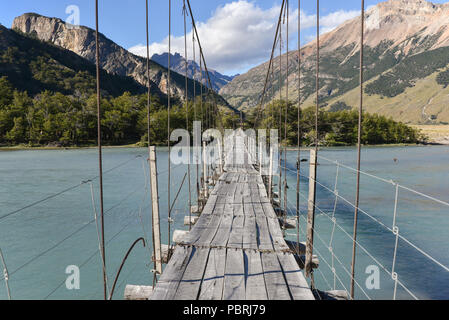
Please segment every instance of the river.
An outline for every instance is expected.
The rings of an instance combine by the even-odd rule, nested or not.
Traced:
[[[101,260],[99,253],[97,228],[94,217],[93,200],[98,213],[99,207],[97,168],[97,154],[95,149],[36,151],[0,151],[0,243],[10,275],[9,283],[13,299],[103,299]],[[446,266],[449,266],[449,207],[404,189],[399,189],[396,225],[402,238],[398,241],[395,269],[399,280],[407,290],[398,285],[396,298],[401,299],[413,299],[407,289],[419,299],[449,299],[449,273],[427,256]],[[349,289],[350,281],[349,275],[352,249],[353,208],[350,204],[355,199],[355,173],[341,165],[336,179],[336,164],[327,160],[337,161],[345,166],[356,167],[356,150],[352,148],[328,148],[319,151],[316,230],[315,243],[321,266],[315,272],[317,287],[322,290],[337,289]],[[131,244],[139,237],[150,238],[150,206],[146,149],[132,148],[104,149],[104,193],[106,253],[108,284],[110,288],[122,259]],[[392,232],[396,185],[362,174],[360,212],[356,269],[356,296],[360,299],[393,299],[394,282],[391,278],[396,237]],[[449,198],[449,146],[429,146],[425,147],[367,147],[362,150],[362,170],[371,175],[380,177],[448,202]],[[146,248],[139,243],[126,264],[117,283],[114,298],[122,300],[125,284],[151,285],[152,279],[150,257],[151,243]],[[168,159],[166,149],[158,149],[158,160],[160,204],[163,243],[167,243],[167,193]],[[186,184],[182,189],[173,211],[174,220],[173,229],[186,229],[183,225],[184,216],[188,214],[188,189]],[[287,165],[290,209],[294,214],[296,199],[296,151],[289,151]],[[308,162],[302,162],[300,241],[304,241],[308,185]],[[80,268],[80,290],[69,290],[66,285],[68,265]],[[172,201],[186,172],[186,166],[173,166],[171,196]],[[0,284],[0,299],[7,299],[4,279]],[[195,195],[196,167],[192,165],[192,191]],[[288,230],[288,237],[296,239],[296,230]],[[336,180],[339,198],[329,190],[334,190]],[[302,151],[302,159],[308,159],[308,151]],[[376,267],[379,271],[379,279],[376,283]],[[426,253],[427,257],[415,248],[410,243]],[[328,250],[331,243],[334,255]],[[332,215],[336,218],[335,230]]]

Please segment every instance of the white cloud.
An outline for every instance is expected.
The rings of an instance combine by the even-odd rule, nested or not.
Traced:
[[[226,73],[237,70],[243,70],[267,60],[271,53],[272,44],[279,15],[280,6],[275,6],[266,10],[247,0],[238,0],[218,8],[206,22],[197,23],[198,32],[202,44],[208,67]],[[329,32],[343,22],[358,15],[360,11],[347,11],[342,10],[320,17],[321,32]],[[316,15],[309,15],[301,9],[301,27],[303,32],[314,28],[316,23]],[[172,53],[178,52],[184,55],[184,36],[171,36]],[[161,42],[151,44],[151,54],[168,52],[168,37]],[[295,40],[297,29],[297,9],[291,12],[290,28],[290,34]],[[128,49],[133,53],[144,56],[146,55],[146,48],[141,44]],[[189,40],[188,56],[191,60],[192,44]],[[188,33],[188,39],[192,39],[192,34]],[[306,39],[311,35],[306,35]]]

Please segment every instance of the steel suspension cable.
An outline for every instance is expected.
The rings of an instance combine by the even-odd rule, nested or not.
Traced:
[[[197,71],[196,58],[195,32],[192,32],[193,55],[194,67],[194,105],[193,103],[194,111],[194,117],[196,122],[198,120],[197,115],[196,91],[196,82],[195,80]],[[196,181],[197,201],[197,205],[198,207],[199,199],[200,188],[199,183],[199,167],[198,150],[194,150],[196,169]],[[201,77],[201,83],[202,81],[202,75]],[[202,93],[202,88],[201,90],[201,95]],[[199,85],[202,87],[202,84]],[[193,30],[193,26],[192,24],[192,28]],[[201,69],[200,72],[202,73]],[[191,207],[190,210],[192,210]]]
[[[147,96],[147,123],[148,145],[148,163],[150,160],[150,149],[151,145],[150,130],[150,125],[151,115],[150,117],[152,99],[151,101],[151,91],[150,68],[150,49],[149,26],[149,0],[146,0],[146,36],[147,70],[148,91]],[[152,236],[153,256],[156,257],[156,248],[154,244],[155,242],[155,235],[153,222],[151,222]],[[153,288],[157,280],[156,273],[154,273],[153,278]],[[154,261],[154,270],[156,270],[156,261]],[[153,215],[153,210],[151,210],[151,215]],[[150,189],[150,197],[152,191]],[[153,221],[153,219],[150,220]],[[149,243],[148,246],[149,249]],[[142,226],[143,228],[143,223]]]
[[[185,97],[186,119],[186,129],[189,133],[189,110],[188,89],[188,63],[187,40],[187,18],[186,20],[187,12],[186,7],[185,0],[183,0],[183,5],[184,27],[184,32],[185,54]],[[190,163],[190,149],[189,147],[188,158],[187,172],[188,178],[189,204],[189,217],[190,221],[189,226],[189,230],[191,230],[191,208],[192,204],[191,187]]]
[[[105,243],[106,247],[108,245],[114,240],[131,225],[134,221],[133,219],[129,219],[131,220],[125,225],[116,233],[106,242]],[[81,264],[79,266],[80,270],[82,268],[90,262],[98,253],[99,252],[95,251]],[[64,280],[60,282],[58,286],[51,291],[44,299],[45,300],[46,300],[51,296],[60,288],[65,284],[66,280],[64,278]],[[130,217],[131,215],[134,212],[130,212]]]
[[[31,208],[39,204],[40,204],[76,189],[90,182],[99,178],[99,176],[97,176],[90,179],[85,180],[76,185],[72,186],[54,194],[48,196],[40,200],[34,202],[21,208],[8,213],[2,216],[0,216],[0,222],[5,219],[9,217],[20,213],[27,209]],[[111,172],[127,164],[136,159],[142,157],[139,155],[116,166],[103,172],[103,174],[106,174]]]
[[[354,283],[355,271],[356,249],[357,232],[358,214],[360,198],[360,181],[361,159],[361,143],[363,107],[363,71],[364,57],[363,53],[364,43],[364,21],[365,9],[364,0],[361,0],[361,18],[360,61],[360,103],[359,108],[358,131],[358,136],[357,159],[357,172],[356,193],[355,206],[354,219],[353,242],[352,258],[351,267],[351,298],[354,299],[355,294]]]
[[[283,17],[283,21],[281,24],[279,32],[279,79],[278,77],[279,85],[279,128],[278,126],[280,140],[282,141],[282,84],[282,49],[283,45],[282,40],[282,26],[285,22],[285,5],[282,13]],[[282,155],[283,148],[281,143],[280,149],[280,153],[278,155],[278,161],[279,167],[278,169],[279,173],[278,186],[279,202],[279,206],[282,207],[282,186],[283,182],[282,177],[282,171],[281,167]],[[284,232],[285,234],[285,229]]]
[[[275,69],[275,60],[274,58],[271,62],[271,80],[272,84],[271,101],[271,117],[272,117],[271,121],[271,125],[270,129],[272,129],[276,127],[277,125],[277,120],[276,122],[277,117],[274,103],[276,99],[276,95],[275,82],[276,80],[274,71]],[[276,45],[277,47],[277,42]]]
[[[107,285],[106,262],[105,252],[104,219],[104,208],[103,185],[103,176],[102,159],[101,118],[101,102],[100,79],[100,60],[99,37],[99,19],[98,0],[95,0],[95,10],[96,28],[95,32],[96,46],[96,73],[97,95],[97,115],[98,155],[99,173],[100,195],[100,204],[101,226],[101,242],[103,265],[103,272],[104,301],[107,299]]]
[[[317,10],[316,33],[317,33],[316,44],[316,98],[315,121],[315,157],[313,165],[315,169],[311,178],[316,182],[317,171],[317,167],[318,163],[317,160],[319,141],[318,121],[319,113],[319,78],[320,56],[320,5],[319,0],[316,1]],[[313,205],[311,208],[311,212],[308,223],[310,224],[310,229],[309,233],[307,237],[307,243],[312,242],[312,245],[310,247],[310,256],[314,255],[313,254],[313,244],[315,225],[315,214],[316,192],[316,184],[313,184],[314,191],[313,192],[313,199],[311,199]],[[315,289],[315,284],[313,274],[313,268],[311,271],[310,269],[311,287]]]
[[[3,268],[3,278],[5,281],[5,285],[7,293],[8,299],[9,300],[11,300],[11,292],[9,284],[9,274],[5,259],[2,251],[0,247],[0,261],[2,262]]]
[[[286,59],[286,97],[284,122],[284,166],[287,162],[287,130],[288,116],[289,94],[289,77],[288,73],[289,65],[289,0],[287,0],[286,5],[286,50],[287,54]],[[287,173],[284,168],[284,220],[286,219],[287,199],[287,188],[288,190],[287,181]]]
[[[273,61],[276,48],[277,40],[278,42],[278,37],[282,21],[282,16],[285,4],[285,0],[283,0],[281,6],[280,13],[277,26],[274,40],[271,54],[269,66],[266,77],[264,85],[264,87],[260,100],[256,114],[256,118],[254,124],[254,129],[257,124],[260,117],[261,109],[264,104],[265,95],[267,88],[270,73],[270,69],[271,69],[273,65]]]
[[[149,0],[146,0],[146,46],[147,74],[147,123],[148,145],[148,149],[149,151],[151,145],[150,134],[150,120],[151,102],[152,104],[151,97],[151,90],[150,69],[150,52],[149,23]]]
[[[98,245],[100,256],[102,263],[102,267],[105,272],[105,266],[103,263],[104,261],[102,253],[101,242],[101,237],[98,222],[98,216],[95,201],[95,196],[93,188],[93,184],[92,182],[88,183],[90,184],[91,198],[93,211],[97,236]],[[109,292],[108,284],[108,280],[107,278],[106,284],[108,292]],[[73,235],[72,233],[71,237]]]
[[[200,90],[201,97],[200,104],[201,116],[203,125],[204,127],[205,119],[205,113],[203,109],[204,108],[203,103],[203,80],[204,82],[203,75],[202,60],[200,56],[200,71],[201,75]]]
[[[297,232],[297,240],[298,246],[300,241],[300,236],[299,232],[300,228],[300,185],[301,153],[300,149],[301,145],[301,133],[300,129],[301,111],[301,46],[300,42],[301,38],[301,18],[300,16],[301,0],[298,0],[298,84],[298,89],[297,122],[297,146],[298,150],[297,151],[297,180],[296,201],[296,205],[297,225],[298,223]],[[283,164],[286,166],[288,164]]]
[[[193,27],[193,31],[195,32],[200,52],[200,59],[202,59],[206,73],[209,87],[209,92],[212,91],[214,107],[215,119],[218,117],[219,113],[217,105],[216,96],[216,95],[213,90],[212,82],[210,76],[207,66],[203,50],[196,25],[190,3],[190,0],[187,0],[187,4],[192,22]],[[221,117],[219,117],[221,129],[223,128],[223,123]]]
[[[133,243],[127,252],[124,258],[123,259],[121,264],[117,272],[117,274],[113,283],[113,285],[109,296],[109,300],[112,300],[116,286],[118,280],[122,270],[129,256],[133,250],[136,245],[140,242],[142,242],[143,246],[146,247],[146,243],[144,237],[143,239],[142,237],[133,242]]]
[[[170,139],[171,129],[170,125],[171,93],[171,59],[170,61],[171,55],[171,0],[169,0],[169,41],[168,68],[167,86],[168,100],[167,133],[168,157],[168,193],[167,197],[168,201],[168,242],[169,248],[171,245],[171,209],[170,211],[171,203],[171,148]]]
[[[35,261],[41,257],[45,255],[61,245],[71,238],[87,228],[97,220],[95,218],[85,223],[79,228],[74,231],[64,238],[55,243],[50,247],[30,259],[18,267],[9,274],[11,276],[15,274]],[[113,206],[104,211],[105,217],[111,214],[114,209],[118,207],[127,200],[138,191],[141,189],[138,187],[123,198],[123,199]],[[102,247],[100,247],[100,254],[102,257]],[[100,244],[101,246],[101,241]],[[106,283],[107,285],[107,280]]]

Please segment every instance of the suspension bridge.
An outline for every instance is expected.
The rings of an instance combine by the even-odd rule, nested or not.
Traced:
[[[141,156],[129,160],[104,172],[101,136],[101,106],[100,77],[97,77],[98,139],[98,175],[0,216],[0,223],[87,185],[91,190],[94,218],[25,261],[11,266],[0,245],[0,261],[3,266],[3,277],[8,299],[15,297],[9,282],[22,270],[36,263],[94,224],[99,247],[79,266],[84,266],[96,257],[100,256],[104,298],[112,299],[115,291],[125,280],[119,282],[122,270],[134,248],[141,242],[148,247],[148,260],[154,268],[147,273],[153,282],[153,286],[127,285],[124,298],[134,300],[273,300],[356,299],[373,299],[372,295],[356,273],[357,257],[361,253],[380,269],[393,285],[391,299],[397,299],[401,290],[401,298],[420,299],[416,288],[403,280],[398,271],[398,252],[400,242],[422,257],[428,265],[444,273],[449,272],[447,264],[401,233],[398,222],[398,206],[401,192],[407,192],[431,204],[448,208],[449,203],[393,181],[361,170],[361,125],[363,113],[363,54],[360,57],[360,95],[357,164],[355,168],[321,155],[319,147],[319,49],[319,1],[317,1],[316,121],[314,145],[310,147],[308,174],[306,174],[301,144],[301,127],[297,130],[298,140],[293,167],[289,165],[287,146],[281,143],[280,153],[274,152],[276,141],[270,140],[269,145],[258,145],[253,136],[242,130],[246,125],[241,117],[241,128],[218,142],[218,161],[212,162],[206,161],[210,141],[204,141],[196,157],[203,158],[201,163],[187,164],[185,174],[174,198],[171,194],[175,167],[171,160],[171,138],[172,130],[170,120],[171,96],[169,67],[167,82],[168,108],[167,137],[168,156],[167,169],[163,173],[157,168],[158,153],[152,144],[148,133],[148,162]],[[127,252],[111,285],[106,247],[130,225],[126,224],[106,240],[104,223],[111,211],[133,195],[133,191],[118,203],[105,210],[103,196],[103,176],[135,161],[141,159],[144,167],[145,187],[140,189],[151,201],[150,205],[136,210],[141,222],[142,232]],[[200,74],[206,73],[206,79],[193,79],[198,81],[201,110],[204,96],[211,100],[205,116],[199,117],[194,109],[194,121],[202,121],[206,129],[217,128],[224,131],[212,87],[202,46],[189,0],[183,0],[183,5],[186,70],[186,126],[189,131],[189,99],[187,95],[187,16],[191,19],[192,30],[193,60],[199,50]],[[285,52],[289,52],[289,0],[283,0],[281,6],[264,88],[260,95],[255,128],[263,116],[276,112],[266,107],[266,92],[274,85],[274,58],[277,47],[282,59],[284,31],[286,42]],[[394,196],[391,223],[360,207],[361,176],[376,181],[392,189]],[[357,238],[360,214],[392,238],[393,255],[391,261],[382,260]],[[187,214],[183,221],[189,230],[171,230],[177,217],[172,214],[183,188],[188,189]],[[275,129],[286,141],[289,134],[287,119],[289,105],[286,101],[286,108],[280,108],[276,123],[270,123],[268,129]],[[343,170],[355,177],[355,201],[345,197],[338,187]],[[338,233],[350,244],[345,250],[352,253],[349,263],[336,253],[334,236]],[[335,186],[319,179],[318,172],[323,163],[336,168]],[[340,202],[353,210],[352,230],[348,230],[337,213]],[[159,186],[163,174],[167,176],[167,211],[160,211]],[[147,62],[147,78],[150,79],[149,30],[149,1],[146,0]],[[323,208],[317,200],[320,191],[334,200],[332,208]],[[298,88],[301,88],[300,16],[298,16]],[[97,74],[100,74],[100,53],[98,39],[98,0],[96,0],[97,58]],[[316,223],[316,214],[328,220],[330,230],[322,230]],[[360,51],[363,53],[364,17],[365,4],[362,0]],[[148,80],[148,132],[150,132],[152,102]],[[93,181],[99,181],[99,212],[94,198]],[[171,51],[171,0],[169,0],[169,60]],[[43,298],[51,298],[64,284],[63,280]],[[167,224],[167,243],[163,245],[161,226]],[[148,212],[152,224],[144,225],[141,215]],[[295,200],[291,200],[292,178],[296,179]],[[308,182],[307,191],[299,189],[301,179]],[[327,285],[325,289],[316,285],[318,276]],[[301,96],[299,96],[297,110],[301,118]],[[284,97],[289,97],[287,76]],[[285,56],[284,64],[289,68],[289,55]]]
[[[158,300],[165,299],[189,300],[197,298],[201,300],[266,300],[270,299],[295,300],[310,300],[314,297],[303,275],[295,258],[295,252],[291,250],[284,240],[278,217],[271,204],[261,175],[252,164],[257,156],[248,151],[248,137],[242,133],[227,138],[230,151],[225,155],[224,172],[219,178],[210,194],[199,219],[191,231],[177,239],[176,248],[152,295],[152,299]],[[303,259],[297,255],[298,260]],[[243,161],[237,161],[240,157]]]

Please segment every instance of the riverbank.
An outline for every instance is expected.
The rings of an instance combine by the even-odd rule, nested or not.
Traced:
[[[434,144],[445,145],[449,145],[449,125],[413,125],[413,127],[419,130],[425,135],[428,137],[428,142]]]
[[[0,151],[35,151],[68,150],[82,150],[97,149],[97,146],[58,147],[40,147],[18,146],[8,146],[6,147],[0,147]],[[397,143],[391,144],[369,145],[364,145],[363,148],[377,148],[381,147],[384,148],[388,147],[392,148],[399,147],[417,147],[422,146],[449,145],[449,140],[448,143],[439,143],[433,142],[426,144],[417,144]],[[103,149],[115,149],[138,148],[145,148],[138,143],[134,144],[130,144],[115,146],[103,146]],[[326,149],[333,150],[331,149],[352,148],[356,148],[356,146],[320,146],[320,149]],[[287,151],[295,151],[299,149],[296,147],[287,147]],[[301,151],[305,151],[315,148],[314,147],[301,147]],[[163,145],[155,147],[167,147]]]
[[[98,148],[98,147],[94,145],[86,146],[70,146],[66,147],[54,146],[32,146],[22,145],[18,145],[16,146],[0,146],[0,151],[13,151],[36,150],[77,150],[90,149],[94,149]],[[123,148],[136,148],[143,147],[138,143],[134,143],[136,144],[113,145],[106,145],[102,147],[104,148],[116,149]]]

